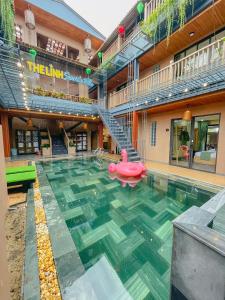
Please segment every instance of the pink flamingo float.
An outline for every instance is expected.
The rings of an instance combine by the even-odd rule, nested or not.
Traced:
[[[108,168],[109,174],[112,180],[117,179],[120,181],[123,187],[126,187],[127,183],[130,187],[135,187],[139,181],[144,178],[147,174],[146,168],[145,167],[143,163],[139,162],[128,162],[128,156],[127,152],[124,148],[121,152],[122,160],[123,161],[117,164],[111,163]]]

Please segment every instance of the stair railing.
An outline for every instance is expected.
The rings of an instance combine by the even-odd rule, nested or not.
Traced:
[[[49,128],[47,128],[48,137],[50,146],[50,151],[52,155],[52,139],[50,133]]]

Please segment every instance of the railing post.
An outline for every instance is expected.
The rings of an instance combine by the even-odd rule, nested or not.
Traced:
[[[173,60],[171,60],[170,63],[169,74],[169,78],[167,79],[171,82],[173,82],[174,75],[173,77],[174,73],[173,75]]]

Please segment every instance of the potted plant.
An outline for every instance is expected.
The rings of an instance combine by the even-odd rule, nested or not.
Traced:
[[[51,151],[50,144],[48,143],[46,143],[41,146],[42,150],[42,155],[45,156],[51,156]]]

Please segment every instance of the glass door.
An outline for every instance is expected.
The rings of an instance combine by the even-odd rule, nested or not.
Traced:
[[[171,156],[170,161],[172,165],[174,165],[184,167],[189,167],[190,165],[190,156],[191,134],[191,121],[185,121],[181,119],[177,119],[179,120],[173,120],[172,122],[172,126],[171,147]]]
[[[191,163],[193,169],[201,170],[211,172],[215,172],[216,166],[217,153],[218,145],[219,127],[220,119],[220,115],[216,115],[200,116],[194,118],[193,146],[192,162]]]
[[[172,121],[171,141],[171,148],[170,163],[173,165],[195,169],[210,172],[215,172],[216,168],[216,164],[218,144],[218,140],[220,124],[220,117],[219,113],[214,115],[200,116],[193,117],[191,121],[185,121],[181,119],[175,120]]]

